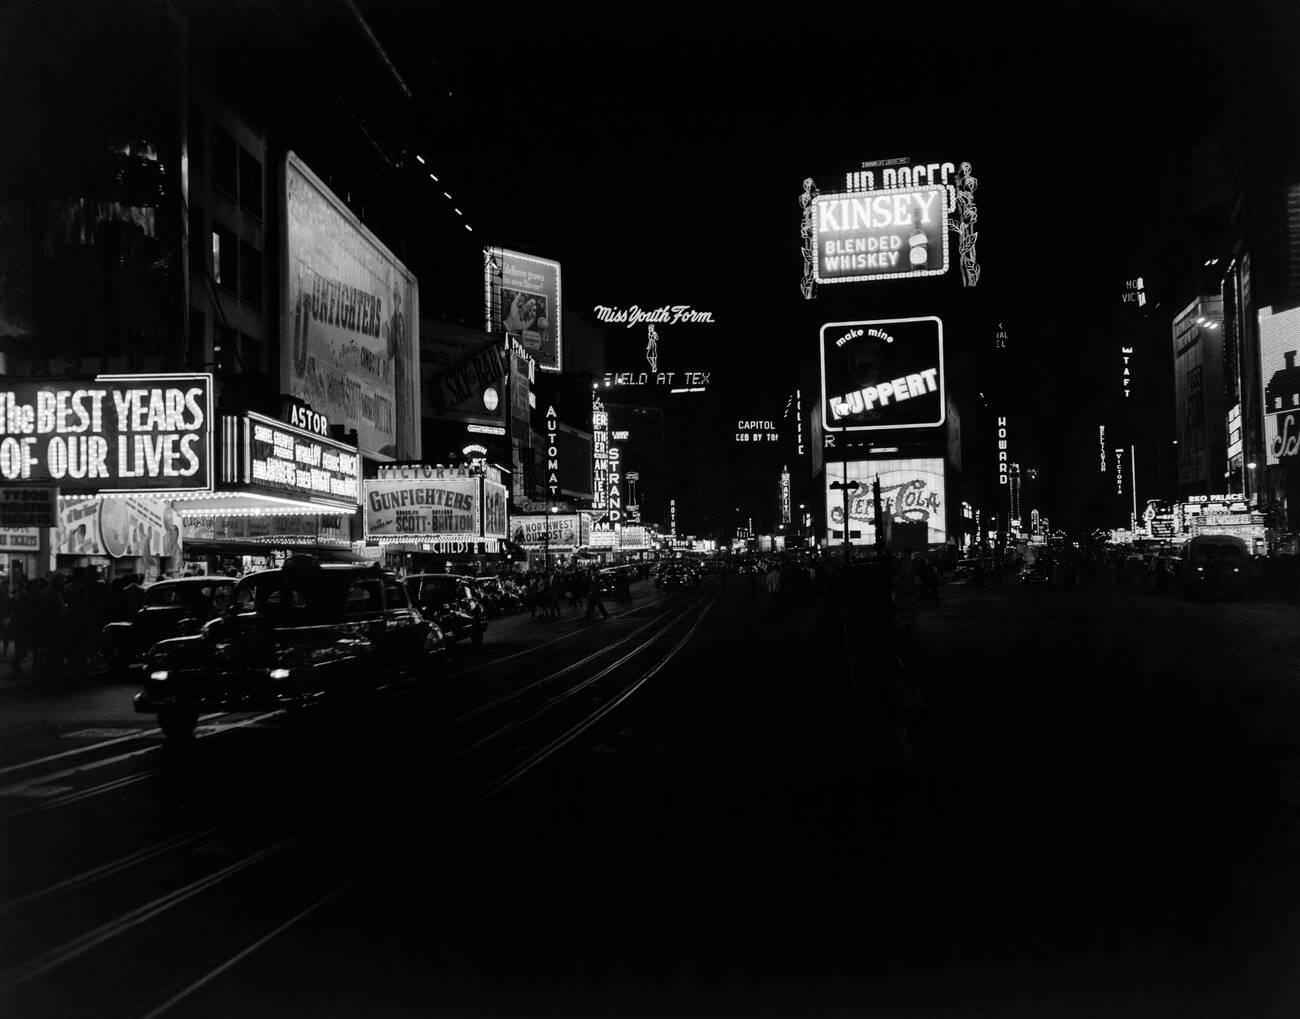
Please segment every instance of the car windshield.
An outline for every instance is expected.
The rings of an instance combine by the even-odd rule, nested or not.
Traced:
[[[269,618],[277,625],[286,626],[320,625],[335,622],[341,617],[344,607],[344,589],[352,578],[321,573],[286,573],[282,571],[251,576],[240,582],[235,595],[236,611],[240,613],[256,612]]]
[[[196,583],[192,582],[172,583],[163,582],[150,587],[146,593],[145,604],[149,606],[163,606],[182,605],[189,606],[211,601],[218,585],[214,583]]]
[[[418,604],[433,604],[454,601],[460,597],[460,584],[452,578],[442,577],[416,577],[408,581],[412,596]]]

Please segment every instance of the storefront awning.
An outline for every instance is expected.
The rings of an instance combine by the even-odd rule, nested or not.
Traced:
[[[173,498],[174,509],[184,517],[201,516],[279,516],[302,515],[350,515],[356,508],[342,509],[335,505],[318,504],[304,499],[295,499],[249,493],[218,492],[191,496]]]
[[[354,553],[350,547],[311,543],[277,542],[273,539],[265,541],[226,539],[185,540],[184,551],[187,557],[197,555],[266,556],[273,552],[286,552],[316,556],[324,561],[337,562],[365,562],[372,561]]]

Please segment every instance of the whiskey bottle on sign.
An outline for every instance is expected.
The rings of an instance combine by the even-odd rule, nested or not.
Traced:
[[[915,208],[912,213],[913,223],[913,230],[908,239],[910,267],[914,270],[925,269],[928,259],[928,238],[921,225],[921,212],[920,208]]]

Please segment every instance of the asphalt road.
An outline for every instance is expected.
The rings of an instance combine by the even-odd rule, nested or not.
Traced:
[[[586,623],[513,621],[479,655],[465,648],[436,679],[363,711],[287,720],[249,716],[209,719],[194,747],[174,754],[154,736],[125,734],[140,719],[114,717],[110,690],[85,691],[47,708],[32,694],[6,693],[0,702],[0,1014],[42,1016],[1293,1016],[1300,1010],[1300,660],[1297,608],[1274,603],[1207,605],[1118,591],[1101,583],[1082,592],[947,588],[939,606],[916,610],[912,646],[904,650],[927,704],[903,743],[873,699],[855,699],[844,634],[853,646],[858,695],[887,673],[886,629],[862,610],[844,625],[823,605],[788,606],[774,614],[736,580],[699,591],[656,596],[645,585],[630,606],[613,606],[615,619]]]

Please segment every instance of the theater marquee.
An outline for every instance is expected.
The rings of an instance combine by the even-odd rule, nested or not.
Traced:
[[[0,389],[0,482],[43,483],[57,485],[61,492],[150,492],[171,494],[212,489],[212,376],[188,373],[160,375],[104,375],[76,380],[16,381]]]
[[[821,371],[823,406],[823,428],[828,431],[874,431],[943,426],[946,418],[942,321],[935,316],[916,318],[826,323],[821,329]]]

